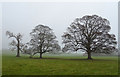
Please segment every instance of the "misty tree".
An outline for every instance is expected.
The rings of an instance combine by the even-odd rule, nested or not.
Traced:
[[[117,45],[116,39],[114,34],[110,34],[109,32],[111,28],[110,26],[110,22],[106,19],[96,15],[92,15],[92,16],[87,15],[80,18],[76,18],[67,29],[67,32],[64,33],[62,37],[64,46],[62,50],[65,52],[66,51],[76,51],[80,50],[87,53],[88,55],[88,59],[92,59],[91,56],[92,51],[94,53],[102,53],[109,54],[113,52],[116,48],[116,43]]]
[[[41,25],[39,25],[35,27],[30,34],[31,35],[31,39],[29,43],[27,44],[29,44],[28,49],[31,49],[30,53],[29,51],[27,52],[26,50],[26,52],[31,54],[31,56],[33,56],[38,53],[40,54],[40,58],[42,58],[42,54],[48,52],[55,52],[60,51],[61,48],[60,47],[57,40],[56,41],[56,37],[52,30],[52,29],[47,26]]]
[[[27,44],[23,44],[21,48],[21,50],[22,54],[26,54],[30,55],[30,58],[32,58],[33,54],[32,52],[34,51],[33,47],[28,44],[30,43],[25,43]]]
[[[11,33],[13,32],[7,31],[6,32],[6,36],[7,34],[8,38],[13,38],[13,40],[8,44],[11,46],[11,50],[17,50],[17,54],[16,57],[20,57],[20,51],[23,45],[21,41],[22,39],[22,35],[20,33],[16,34]]]

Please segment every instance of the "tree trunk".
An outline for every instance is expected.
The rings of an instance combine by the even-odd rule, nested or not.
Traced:
[[[19,46],[17,49],[17,53],[16,57],[20,57]]]
[[[29,58],[33,58],[34,54],[30,53],[29,56],[30,54]]]
[[[33,58],[31,54],[29,57],[29,58]]]
[[[93,59],[91,57],[91,53],[92,52],[88,51],[88,60],[89,60]]]
[[[17,40],[18,42],[17,49],[17,53],[16,57],[20,57],[20,52],[19,49],[20,51],[19,45],[19,43],[20,45],[19,40]]]
[[[40,53],[40,60],[42,57],[42,53]]]

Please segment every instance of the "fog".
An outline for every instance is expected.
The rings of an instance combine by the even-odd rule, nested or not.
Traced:
[[[74,2],[71,3],[67,2],[49,2],[29,3],[28,2],[20,3],[10,2],[12,3],[3,3],[2,6],[2,42],[2,48],[4,49],[8,49],[9,47],[9,45],[8,45],[11,40],[10,38],[9,40],[5,34],[6,31],[8,30],[14,33],[19,33],[23,34],[23,41],[24,43],[29,42],[30,38],[30,37],[29,33],[31,32],[33,28],[39,24],[42,24],[50,27],[51,28],[52,28],[56,35],[60,45],[62,46],[62,39],[61,37],[66,30],[69,25],[76,19],[74,18],[80,18],[85,15],[93,15],[95,14],[100,16],[109,20],[111,25],[111,29],[110,33],[112,33],[116,35],[116,38],[118,38],[118,9],[117,2],[99,2],[101,3],[95,2],[85,2],[87,3],[81,2],[76,3]],[[1,31],[1,26],[0,29]]]
[[[0,53],[1,55],[2,43],[2,6],[0,2]]]

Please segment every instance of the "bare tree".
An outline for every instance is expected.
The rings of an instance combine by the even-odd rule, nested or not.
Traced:
[[[114,34],[110,34],[109,32],[111,28],[110,25],[109,21],[106,19],[96,15],[91,15],[93,16],[86,15],[81,18],[77,18],[71,23],[70,27],[67,28],[67,33],[66,31],[62,37],[64,45],[65,43],[63,50],[66,51],[76,51],[81,50],[85,52],[87,52],[88,56],[88,59],[92,59],[91,56],[91,54],[92,52],[97,53],[104,53],[108,54],[112,52],[116,49],[116,43],[117,45],[116,39]]]
[[[42,58],[42,54],[48,52],[55,52],[60,50],[60,46],[58,44],[58,40],[57,42],[56,37],[53,32],[52,29],[47,26],[41,25],[39,25],[35,27],[35,30],[34,28],[30,34],[32,39],[30,40],[28,48],[29,49],[33,50],[31,51],[33,52],[29,54],[31,54],[33,56],[38,53],[40,54],[40,58]],[[27,52],[29,53],[29,51]]]
[[[20,53],[21,47],[24,45],[21,43],[22,37],[23,36],[19,33],[16,35],[9,31],[6,31],[6,36],[7,34],[8,38],[12,38],[16,39],[11,41],[13,42],[10,42],[11,49],[13,50],[17,50],[17,54],[16,57],[20,57]]]

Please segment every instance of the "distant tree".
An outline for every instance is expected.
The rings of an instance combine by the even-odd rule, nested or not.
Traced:
[[[23,46],[22,42],[21,44],[22,36],[20,33],[16,34],[16,35],[9,31],[6,31],[6,36],[7,34],[8,38],[13,38],[15,39],[11,41],[13,42],[10,42],[11,49],[13,50],[17,50],[17,54],[16,57],[20,57],[20,53],[21,47]]]
[[[32,58],[33,54],[32,52],[34,51],[33,47],[30,46],[29,43],[24,44],[21,48],[21,50],[23,54],[27,54],[31,56],[29,57]]]
[[[33,50],[29,52],[30,51],[26,51],[26,53],[30,53],[31,55],[32,56],[33,56],[38,53],[40,54],[40,58],[42,58],[42,54],[48,52],[56,52],[60,50],[61,49],[59,45],[58,44],[58,40],[57,42],[56,37],[53,32],[52,29],[47,26],[41,25],[39,25],[34,28],[36,29],[33,29],[31,33],[30,32],[31,38],[32,38],[28,44],[29,44],[28,49]]]
[[[74,22],[73,21],[71,25],[69,25],[71,26],[67,28],[67,32],[64,33],[62,37],[63,41],[63,44],[65,44],[63,49],[61,49],[65,52],[66,51],[76,51],[81,50],[85,52],[87,52],[88,56],[88,59],[92,59],[91,56],[91,54],[92,52],[97,53],[104,53],[109,54],[113,52],[116,48],[116,43],[117,45],[116,39],[114,34],[110,34],[109,32],[111,28],[110,25],[109,21],[106,19],[96,15],[92,15],[92,16],[87,15],[80,18],[76,18]]]

